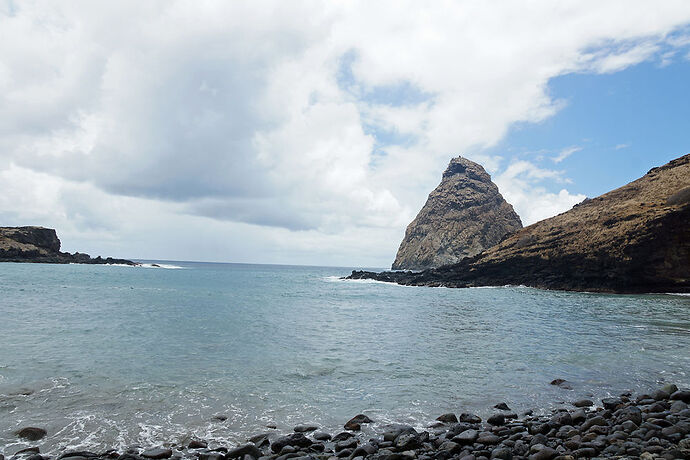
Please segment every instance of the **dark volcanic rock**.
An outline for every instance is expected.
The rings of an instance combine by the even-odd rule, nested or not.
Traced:
[[[190,449],[208,448],[208,443],[205,441],[197,439],[193,439],[189,442],[188,447]]]
[[[138,265],[130,260],[97,257],[92,259],[88,254],[60,252],[61,244],[54,229],[31,226],[23,227],[0,227],[0,262],[23,262],[52,263],[115,264]]]
[[[436,267],[457,262],[466,257],[471,257],[496,244],[507,234],[522,228],[520,218],[500,194],[498,189],[482,166],[461,157],[453,158],[443,174],[441,183],[429,196],[427,201],[415,219],[409,225],[392,267],[394,269],[422,269]]]
[[[314,431],[318,429],[318,426],[311,424],[303,424],[301,425],[297,425],[292,429],[296,432],[307,432]]]
[[[312,444],[312,441],[304,436],[302,433],[295,433],[290,435],[281,437],[275,440],[271,445],[271,450],[275,453],[279,453],[286,446],[292,446],[299,447],[303,448],[308,447]]]
[[[364,414],[358,414],[347,422],[344,426],[345,429],[353,431],[359,431],[361,428],[361,424],[372,423],[372,420]]]
[[[172,453],[171,449],[163,448],[156,448],[145,451],[141,454],[142,457],[154,460],[166,459],[171,457]]]
[[[481,423],[482,419],[478,416],[474,414],[464,413],[462,413],[459,418],[460,422],[476,424],[477,423]]]
[[[15,433],[18,437],[32,441],[36,441],[42,439],[47,433],[45,429],[34,427],[26,427],[19,430]]]
[[[651,170],[643,177],[620,188],[577,205],[570,210],[557,216],[541,221],[507,236],[502,242],[473,257],[464,259],[458,263],[418,272],[385,272],[379,273],[355,271],[349,277],[355,279],[368,278],[410,285],[461,287],[513,284],[552,289],[629,293],[660,292],[690,292],[690,201],[671,197],[690,186],[690,155],[685,155],[662,166]]]
[[[690,390],[679,390],[670,395],[670,399],[673,400],[678,400],[682,401],[686,403],[690,403]]]
[[[436,418],[436,420],[445,423],[456,423],[459,421],[458,420],[455,414],[451,413],[447,413],[440,416]]]
[[[248,455],[257,459],[262,456],[262,452],[252,443],[249,443],[244,445],[228,451],[226,455],[225,454],[225,459],[244,458],[245,455]]]
[[[579,408],[584,407],[589,407],[594,405],[593,401],[587,399],[583,399],[581,400],[575,401],[571,404],[574,406]]]
[[[490,425],[500,426],[505,424],[505,416],[502,414],[494,414],[487,419],[487,423],[492,424]]]

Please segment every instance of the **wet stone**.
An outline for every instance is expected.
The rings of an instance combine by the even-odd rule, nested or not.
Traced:
[[[322,452],[326,449],[325,448],[324,444],[320,443],[315,443],[310,446],[309,445],[309,450],[316,452]]]
[[[470,429],[463,432],[453,437],[452,440],[454,442],[463,445],[467,444],[471,444],[475,442],[479,434],[477,430]]]
[[[590,407],[594,405],[593,401],[592,401],[588,399],[582,399],[573,402],[572,405],[579,408],[586,407]]]
[[[596,456],[597,454],[596,450],[593,448],[580,448],[573,452],[576,458],[591,458]]]
[[[226,459],[230,459],[239,458],[244,459],[245,456],[248,455],[256,459],[262,456],[262,452],[252,443],[249,443],[231,450],[229,450],[225,456]]]
[[[505,416],[502,414],[494,414],[487,419],[487,423],[497,426],[504,425],[505,423]]]
[[[282,453],[274,460],[286,460],[291,458],[295,458],[299,456],[299,454],[293,451],[291,452],[286,453]]]
[[[332,438],[332,441],[336,442],[351,438],[355,435],[349,432],[341,432],[337,434]]]
[[[189,442],[188,447],[190,449],[194,449],[207,448],[209,444],[205,441],[196,439],[194,439]]]
[[[331,440],[331,435],[327,433],[323,432],[316,431],[312,435],[314,439],[321,441],[326,441]],[[346,433],[349,434],[351,433]]]
[[[512,453],[510,449],[508,448],[495,448],[491,453],[491,459],[511,460],[512,458]]]
[[[476,442],[487,445],[494,445],[499,443],[500,442],[500,438],[496,435],[492,433],[488,432],[483,432],[478,435]]]
[[[673,400],[679,400],[687,404],[690,404],[690,390],[678,390],[670,395],[670,399]]]
[[[14,433],[19,437],[31,441],[37,441],[43,438],[47,434],[46,430],[41,428],[35,427],[25,427]]]
[[[143,452],[141,456],[148,459],[157,460],[170,458],[172,455],[172,450],[167,448],[153,448],[155,449],[150,449]]]
[[[76,457],[88,458],[92,458],[100,456],[99,455],[95,453],[87,451],[72,451],[70,452],[66,452],[59,456],[58,459],[59,460],[63,459],[68,458],[71,460]]]
[[[668,400],[670,396],[670,393],[661,389],[654,391],[651,395],[652,399],[659,401],[664,400]]]
[[[338,452],[345,449],[355,449],[358,443],[356,438],[349,438],[351,439],[344,440],[336,443],[335,447],[335,451]]]
[[[318,426],[311,424],[301,424],[294,427],[293,430],[295,432],[301,433],[315,431],[318,429]]]
[[[620,405],[624,402],[619,398],[605,398],[603,399],[602,400],[602,404],[604,408],[610,410],[614,410]]]
[[[351,455],[353,458],[359,456],[365,457],[372,454],[376,453],[378,449],[374,446],[370,444],[366,444],[364,445],[356,448]]]
[[[406,450],[413,449],[419,446],[420,442],[418,434],[409,432],[401,434],[396,438],[395,443],[396,448],[400,450]]]
[[[347,422],[345,423],[344,428],[351,431],[359,431],[361,428],[361,424],[365,424],[373,422],[369,417],[363,414],[358,414]]]
[[[458,420],[457,416],[453,413],[446,413],[436,418],[436,420],[445,423],[456,423],[459,421]]]
[[[572,389],[572,387],[569,382],[568,382],[564,379],[558,378],[553,380],[549,383],[552,385],[557,386],[563,389],[568,389],[568,390]]]
[[[482,419],[478,416],[474,414],[464,413],[462,413],[459,418],[459,422],[464,423],[476,424],[481,423]]]

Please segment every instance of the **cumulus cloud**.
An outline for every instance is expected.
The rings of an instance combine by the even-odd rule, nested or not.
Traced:
[[[526,222],[560,212],[582,198],[565,190],[555,193],[552,184],[568,184],[564,174],[484,153],[516,122],[540,122],[564,107],[547,91],[550,78],[572,72],[612,73],[648,59],[686,45],[681,30],[690,20],[690,8],[686,1],[642,2],[545,2],[527,7],[521,2],[363,2],[273,1],[201,2],[181,0],[166,2],[26,2],[4,5],[0,20],[0,173],[10,178],[3,188],[26,191],[21,201],[3,200],[0,215],[11,220],[34,219],[65,227],[80,242],[106,230],[76,230],[100,222],[122,241],[135,230],[122,222],[139,221],[140,238],[151,239],[163,227],[204,228],[256,242],[256,260],[275,262],[280,254],[294,254],[297,262],[334,262],[336,253],[362,254],[364,263],[390,259],[404,228],[437,182],[449,158],[461,152],[499,175],[499,186]],[[186,257],[181,229],[163,257]],[[221,253],[230,260],[245,252],[233,245]],[[22,178],[38,187],[36,194],[21,188]],[[213,250],[196,258],[218,257]],[[574,151],[555,157],[558,163]],[[223,241],[208,234],[207,241]]]
[[[546,179],[549,179],[566,184],[569,180],[563,176],[565,172],[540,168],[527,161],[518,161],[511,164],[500,174],[494,177],[495,182],[506,200],[512,204],[525,226],[532,224],[538,221],[555,215],[569,209],[587,197],[581,194],[573,194],[564,189],[556,193],[550,192],[540,184]]]

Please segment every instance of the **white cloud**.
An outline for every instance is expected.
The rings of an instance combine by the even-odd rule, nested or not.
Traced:
[[[521,218],[524,226],[530,225],[538,221],[555,215],[569,209],[587,197],[581,194],[573,194],[562,188],[558,193],[551,193],[539,184],[545,179],[550,179],[563,182],[568,182],[563,177],[563,172],[540,168],[526,161],[519,161],[512,164],[502,173],[493,178],[504,198],[512,205]]]
[[[684,44],[681,35],[671,33],[690,21],[690,7],[686,1],[644,2],[545,2],[526,9],[522,2],[363,2],[274,1],[196,2],[184,0],[144,4],[132,2],[23,2],[0,16],[0,173],[12,178],[3,184],[14,195],[23,189],[20,208],[7,200],[0,202],[0,215],[55,225],[88,246],[107,231],[86,227],[102,221],[113,239],[125,243],[135,225],[117,223],[135,219],[139,240],[157,241],[159,230],[179,226],[167,246],[156,242],[159,257],[243,259],[251,247],[256,261],[277,262],[281,250],[303,263],[334,263],[338,261],[389,261],[405,227],[439,179],[449,157],[465,152],[502,178],[499,185],[526,222],[566,209],[579,195],[550,191],[545,185],[568,182],[563,174],[481,153],[498,142],[513,123],[544,121],[564,106],[547,92],[549,79],[571,72],[615,72]],[[216,248],[197,247],[193,231],[203,231]],[[222,243],[224,234],[249,241],[244,247]],[[16,178],[33,174],[27,181],[39,188],[32,193]],[[187,256],[186,245],[199,251]]]
[[[582,147],[574,146],[573,147],[569,147],[564,149],[559,152],[560,153],[551,159],[556,163],[560,163],[561,162],[570,156],[574,153],[575,153],[582,150]]]

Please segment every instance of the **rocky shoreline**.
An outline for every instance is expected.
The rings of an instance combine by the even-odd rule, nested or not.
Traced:
[[[602,399],[598,405],[592,400],[569,401],[568,408],[554,409],[550,415],[535,416],[531,410],[519,416],[504,403],[495,404],[493,414],[484,421],[478,415],[446,413],[440,416],[421,431],[407,425],[385,425],[373,437],[364,435],[361,426],[374,422],[367,416],[361,413],[344,424],[344,431],[334,434],[322,432],[316,424],[295,425],[293,433],[281,435],[275,431],[259,433],[247,439],[247,443],[238,446],[212,445],[202,439],[191,439],[182,445],[173,443],[161,446],[133,446],[122,452],[111,450],[104,452],[68,451],[52,457],[40,455],[40,445],[22,449],[17,452],[0,452],[0,460],[158,460],[162,459],[229,460],[450,460],[486,460],[493,459],[568,460],[581,458],[690,459],[690,390],[680,390],[674,385],[667,385],[650,393],[634,397],[629,393]],[[46,436],[46,430],[34,427],[25,427],[14,434],[32,443]],[[558,379],[551,384],[568,389],[568,382]]]

